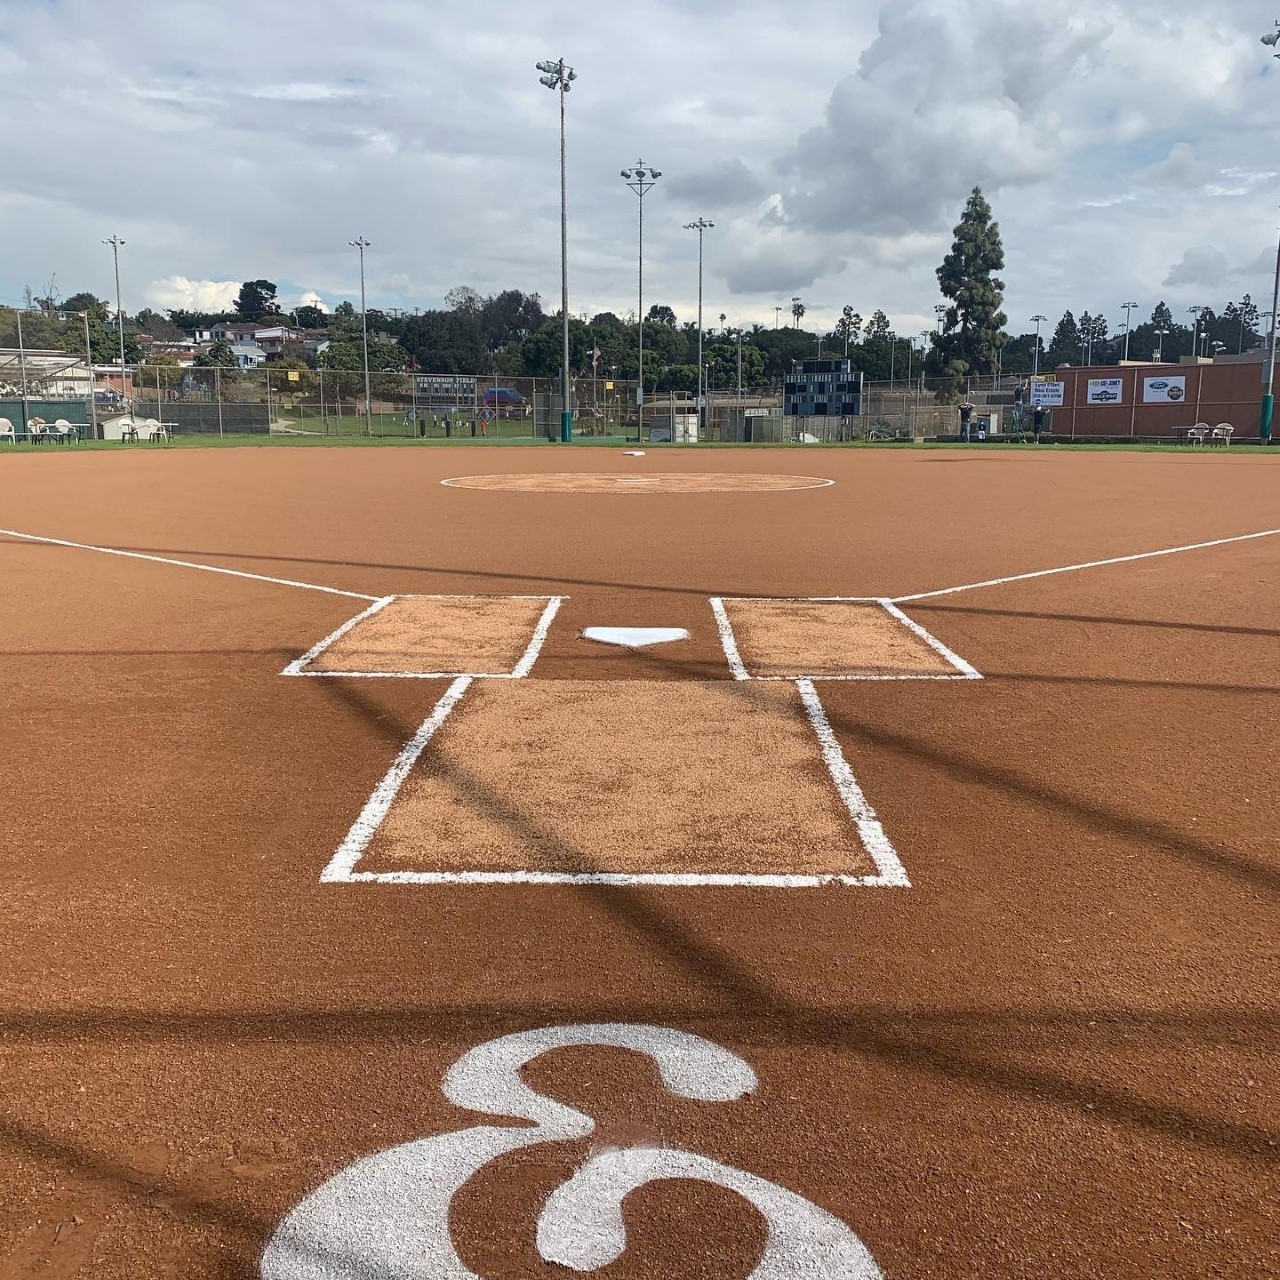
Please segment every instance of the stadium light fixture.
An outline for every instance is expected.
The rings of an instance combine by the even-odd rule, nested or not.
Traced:
[[[540,78],[540,83],[558,93],[560,121],[561,250],[562,282],[562,361],[560,381],[561,399],[561,417],[560,440],[566,443],[571,441],[573,418],[569,391],[570,338],[567,259],[567,203],[565,97],[577,75],[561,58],[557,60],[544,60],[536,63],[536,69],[544,73]]]
[[[1273,48],[1280,47],[1280,21],[1276,21],[1276,30],[1261,37],[1261,43],[1265,46]],[[1273,55],[1280,60],[1280,51]]]
[[[703,240],[705,230],[714,228],[714,223],[700,216],[696,221],[684,225],[684,229],[698,231],[698,311],[697,315],[698,335],[698,364],[699,374],[697,395],[700,431],[703,423],[703,407],[705,379],[704,374],[703,347]]]
[[[1158,339],[1158,345],[1153,355],[1154,360],[1158,363],[1163,363],[1163,338],[1171,331],[1161,328],[1154,331]]]
[[[638,278],[637,309],[639,361],[636,400],[638,417],[637,442],[641,439],[643,425],[644,381],[643,241],[643,198],[663,174],[640,159],[633,167],[621,170],[621,175],[628,187],[636,193],[639,199],[638,243]]]

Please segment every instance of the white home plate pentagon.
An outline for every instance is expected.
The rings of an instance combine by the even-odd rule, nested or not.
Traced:
[[[671,627],[634,627],[592,626],[584,629],[582,633],[583,638],[610,645],[631,648],[640,648],[675,642],[689,638],[688,629]]]
[[[478,681],[462,691],[387,807],[382,823],[337,859],[325,879],[425,882],[642,882],[800,885],[838,878],[854,883],[907,883],[900,867],[877,862],[871,851],[884,838],[823,721],[821,731],[802,687],[792,684],[745,684],[733,682]]]

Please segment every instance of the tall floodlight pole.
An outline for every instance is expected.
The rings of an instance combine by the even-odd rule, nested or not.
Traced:
[[[536,69],[544,73],[539,82],[559,95],[560,135],[561,239],[562,293],[562,342],[561,395],[562,406],[560,434],[561,442],[570,442],[572,438],[572,413],[569,390],[570,343],[567,256],[567,197],[565,97],[576,77],[576,72],[561,58],[555,61],[545,60],[536,64]]]
[[[1135,302],[1127,302],[1122,304],[1126,315],[1126,326],[1123,361],[1127,362],[1129,358],[1131,327],[1131,313],[1140,305]]]
[[[1163,338],[1171,331],[1167,329],[1156,329],[1155,333],[1158,339],[1158,345],[1154,355],[1156,362],[1163,362]]]
[[[636,193],[639,199],[638,242],[638,301],[637,310],[638,332],[638,385],[636,399],[638,417],[637,440],[641,438],[643,427],[644,381],[644,367],[643,362],[644,346],[643,275],[643,198],[661,176],[661,172],[645,164],[643,160],[638,160],[633,168],[621,170],[621,175],[628,187]]]
[[[1199,338],[1199,331],[1201,315],[1204,308],[1197,306],[1187,307],[1188,313],[1195,315],[1195,321],[1193,325],[1193,337],[1191,347],[1191,355],[1194,360],[1198,358],[1197,346]]]
[[[1275,278],[1271,314],[1271,329],[1265,376],[1265,389],[1261,405],[1260,440],[1269,444],[1274,414],[1274,388],[1277,357],[1277,337],[1280,332],[1280,326],[1277,322],[1277,311],[1280,311],[1280,242],[1278,240]],[[1280,34],[1280,23],[1278,23],[1278,34]]]
[[[948,308],[943,304],[937,304],[934,308],[937,319],[937,329],[940,335],[943,330],[943,322]]]
[[[15,307],[19,348],[19,359],[20,377],[22,389],[22,417],[24,428],[28,418],[28,386],[24,336],[22,322],[22,311],[21,307]]]
[[[737,398],[740,404],[743,397],[742,356],[743,331],[740,325],[737,331]]]
[[[113,254],[117,307],[116,313],[119,345],[119,356],[121,372],[121,399],[125,400],[125,349],[119,263],[119,249],[127,243],[114,233],[110,239],[101,242],[113,248]]]
[[[775,313],[775,330],[779,329],[781,311],[785,308],[780,305],[774,307]]]
[[[1030,318],[1036,325],[1035,344],[1033,358],[1033,379],[1038,377],[1039,360],[1041,343],[1040,340],[1040,327],[1042,322],[1046,321],[1048,317],[1042,314],[1037,314]]]
[[[703,362],[703,243],[705,230],[713,228],[715,224],[701,216],[694,222],[684,225],[684,229],[696,230],[698,234],[698,310],[697,315],[698,337],[698,402],[699,426],[701,431],[703,420],[704,379]]]
[[[93,439],[97,439],[97,427],[95,389],[92,350],[89,323],[89,314],[87,310],[79,313],[83,321],[84,328],[88,381],[90,421]]]
[[[371,394],[369,361],[364,257],[366,248],[371,247],[371,243],[364,236],[360,236],[348,243],[359,250],[363,358],[364,392],[364,406],[367,436],[371,436]]]

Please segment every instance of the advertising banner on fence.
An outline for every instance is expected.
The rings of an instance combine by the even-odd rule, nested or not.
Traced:
[[[1123,403],[1124,389],[1123,378],[1110,378],[1108,379],[1090,379],[1088,383],[1087,404],[1092,405],[1117,405]]]
[[[1031,384],[1030,393],[1030,402],[1032,406],[1057,407],[1063,406],[1065,402],[1065,384],[1054,381],[1036,381]]]
[[[1159,376],[1144,378],[1143,402],[1148,404],[1155,403],[1180,403],[1186,400],[1186,376]]]
[[[470,376],[428,375],[418,375],[416,379],[417,394],[429,402],[454,405],[476,399],[476,379]]]

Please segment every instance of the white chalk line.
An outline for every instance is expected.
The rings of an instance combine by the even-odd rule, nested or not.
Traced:
[[[150,554],[26,533],[8,529],[0,529],[0,535],[51,545],[83,550],[220,574],[245,579],[369,601],[378,601],[380,597],[309,583],[269,576],[217,566]]]
[[[880,602],[884,609],[954,667],[964,679],[982,679],[981,674],[970,664],[954,652],[935,636],[904,613],[889,599],[882,599]]]
[[[722,647],[728,664],[735,680],[744,681],[751,678],[741,658],[733,631],[722,598],[711,598],[710,603],[715,619]]]
[[[550,598],[541,616],[527,649],[511,673],[512,678],[521,679],[529,674],[544,644],[553,621],[563,603],[564,597],[556,596]]]
[[[452,683],[422,725],[401,751],[372,794],[320,878],[322,883],[341,882],[350,879],[355,866],[363,855],[390,809],[409,773],[434,734],[444,722],[473,682],[472,677],[461,676]]]
[[[287,665],[280,675],[293,676],[304,674],[303,668],[358,625],[383,609],[394,600],[396,596],[386,596],[377,600],[366,609],[344,623],[315,645],[303,655]]]
[[[448,886],[594,886],[617,887],[650,886],[656,887],[815,888],[831,885],[851,887],[909,887],[909,882],[902,878],[881,876],[807,875],[714,873],[572,873],[524,871],[494,872],[424,872],[420,871],[376,872],[352,871],[349,875],[324,877],[329,882]]]
[[[990,587],[1094,568],[1133,562],[1260,539],[1280,535],[1280,528],[1264,531],[1124,556],[1115,557],[1026,573],[1013,575],[947,588],[894,597],[893,603],[900,604]]]
[[[280,673],[284,676],[318,678],[451,680],[464,676],[476,679],[521,679],[527,676],[541,650],[555,616],[566,597],[530,596],[479,597],[441,594],[425,596],[388,596],[377,600],[373,606],[345,623],[302,656],[292,662]],[[506,672],[451,671],[378,671],[310,670],[303,669],[325,650],[365,620],[396,600],[405,598],[443,600],[480,598],[486,600],[534,600],[547,602],[528,645],[513,669]]]
[[[862,791],[832,729],[813,682],[805,678],[795,681],[806,713],[820,744],[824,761],[840,796],[855,824],[861,843],[877,868],[877,883],[898,887],[911,887],[907,873],[875,812]]]

